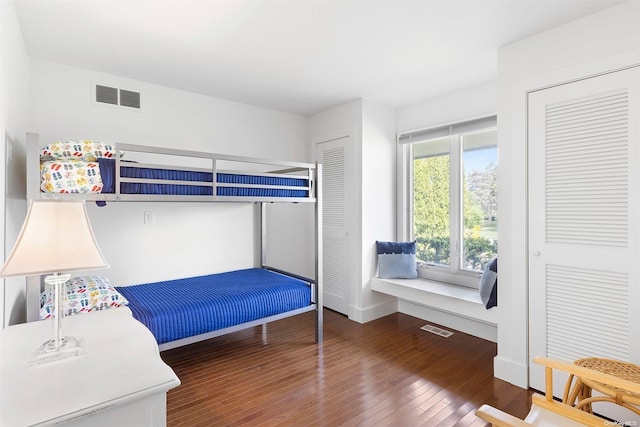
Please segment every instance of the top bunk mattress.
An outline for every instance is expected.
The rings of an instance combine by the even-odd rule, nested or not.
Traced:
[[[311,287],[309,283],[278,273],[258,268],[216,274],[116,288],[128,301],[134,317],[146,326],[152,333],[159,344],[177,340],[229,327],[298,309],[311,305]]]
[[[40,191],[48,193],[91,193],[114,194],[116,186],[115,159],[99,158],[94,161],[71,160],[51,160],[40,163]],[[137,167],[135,163],[122,160],[120,169],[121,177],[159,181],[158,183],[144,182],[120,182],[120,194],[192,195],[213,196],[213,173],[207,172]],[[309,196],[308,186],[309,180],[303,177],[281,177],[217,172],[216,177],[216,196],[275,197],[304,198]],[[169,181],[181,182],[175,184]]]
[[[45,198],[54,198],[61,194],[70,194],[69,198],[82,198],[99,201],[119,200],[202,201],[256,201],[262,200],[303,202],[315,202],[314,180],[319,179],[319,170],[317,164],[255,158],[167,148],[126,144],[115,145],[89,140],[70,140],[58,141],[40,148],[37,134],[28,134],[27,143],[28,194],[35,198],[38,191]],[[39,169],[39,184],[36,178],[36,169]]]

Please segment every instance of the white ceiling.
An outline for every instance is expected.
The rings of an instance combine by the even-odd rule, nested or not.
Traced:
[[[304,115],[309,115],[354,99],[364,98],[394,107],[403,106],[460,88],[495,79],[498,47],[617,4],[621,0],[386,0],[382,1],[368,0],[130,0],[15,0],[16,7],[28,52],[31,57],[75,66],[231,100]]]

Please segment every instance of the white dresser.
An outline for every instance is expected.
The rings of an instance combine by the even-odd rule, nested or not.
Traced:
[[[0,427],[16,427],[62,424],[66,426],[166,426],[166,392],[179,385],[180,381],[170,367],[161,360],[155,339],[146,327],[133,318],[129,309],[122,307],[68,317],[63,321],[63,334],[84,339],[84,354],[74,358],[37,366],[27,366],[32,353],[42,342],[53,337],[53,321],[39,321],[7,327],[0,335]]]

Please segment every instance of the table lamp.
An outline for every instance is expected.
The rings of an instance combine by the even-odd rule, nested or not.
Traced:
[[[62,337],[63,303],[63,287],[70,277],[69,272],[109,268],[97,244],[88,218],[84,201],[34,200],[31,204],[17,241],[3,268],[0,272],[0,277],[24,276],[49,274],[44,280],[47,285],[54,287],[54,338],[45,342],[38,348],[30,364],[41,364],[77,356],[83,352],[83,341],[75,337]]]

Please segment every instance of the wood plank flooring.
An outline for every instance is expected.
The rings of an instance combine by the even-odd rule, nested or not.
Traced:
[[[428,322],[398,313],[364,324],[356,323],[337,313],[325,309],[325,339],[322,345],[314,344],[313,312],[269,324],[265,336],[259,327],[160,353],[164,361],[173,368],[183,384],[168,393],[168,426],[350,426],[485,426],[473,413],[481,404],[488,403],[521,418],[529,411],[532,393],[493,377],[493,358],[496,353],[496,344],[457,331],[448,339],[418,329]]]

